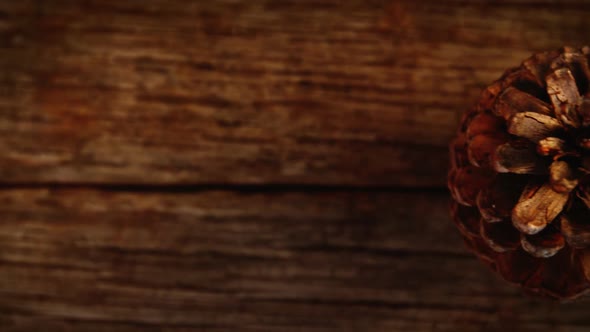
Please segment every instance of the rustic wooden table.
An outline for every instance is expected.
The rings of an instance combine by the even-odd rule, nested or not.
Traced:
[[[588,43],[590,3],[584,0],[554,1],[507,0],[501,1],[265,0],[147,0],[143,1],[1,0],[0,15],[0,331],[552,331],[589,331],[590,300],[561,304],[528,298],[490,273],[465,250],[447,214],[447,141],[451,138],[461,112],[476,100],[480,89],[535,51]]]

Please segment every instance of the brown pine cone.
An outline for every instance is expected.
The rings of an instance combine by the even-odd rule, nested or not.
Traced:
[[[479,258],[508,281],[519,284],[527,291],[559,299],[569,299],[579,296],[590,289],[590,73],[589,65],[590,47],[579,49],[566,47],[558,51],[535,54],[516,68],[509,70],[483,92],[478,104],[464,114],[458,134],[450,146],[451,168],[448,178],[448,185],[454,199],[452,203],[452,216],[467,244]]]

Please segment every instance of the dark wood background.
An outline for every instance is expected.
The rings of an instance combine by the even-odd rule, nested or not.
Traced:
[[[446,189],[447,148],[461,113],[475,101],[481,88],[535,51],[589,43],[590,2],[582,0],[556,1],[507,0],[503,1],[261,0],[150,0],[138,1],[0,0],[0,331],[467,331],[588,331],[590,327],[590,300],[561,304],[530,298],[486,270],[464,247],[447,214],[448,196]]]

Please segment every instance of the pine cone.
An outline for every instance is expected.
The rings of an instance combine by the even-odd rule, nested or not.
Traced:
[[[448,178],[448,185],[454,199],[452,203],[452,215],[469,248],[486,264],[508,281],[521,285],[527,291],[558,299],[569,299],[579,296],[590,289],[590,73],[589,65],[590,47],[579,49],[566,47],[558,51],[535,54],[518,67],[509,70],[483,92],[478,104],[464,114],[458,134],[450,146],[451,168]]]

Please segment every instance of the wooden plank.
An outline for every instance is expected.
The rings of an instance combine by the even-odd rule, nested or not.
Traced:
[[[123,1],[24,0],[0,2],[0,182],[50,183],[231,183],[238,184],[289,183],[397,186],[443,186],[445,179],[447,156],[445,145],[453,134],[459,114],[473,103],[482,87],[535,51],[556,48],[562,44],[581,45],[587,41],[590,7],[583,0],[564,3],[519,1],[363,1],[312,0],[194,1],[170,0]]]
[[[251,331],[553,331],[586,331],[590,326],[588,300],[560,305],[528,298],[493,275],[464,250],[457,232],[447,218],[447,197],[446,193],[362,192],[231,192],[227,191],[179,192],[118,192],[69,188],[65,189],[5,189],[0,192],[0,323],[3,331],[192,331],[196,330]]]

